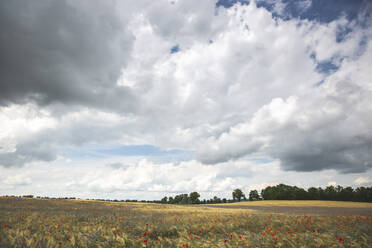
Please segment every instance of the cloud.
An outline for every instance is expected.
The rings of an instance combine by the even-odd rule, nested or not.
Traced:
[[[354,184],[358,185],[359,186],[364,185],[368,185],[372,183],[372,179],[368,177],[358,177],[358,178],[354,180]]]
[[[370,169],[371,132],[370,103],[372,87],[370,69],[372,50],[370,45],[371,29],[342,16],[326,23],[303,19],[284,19],[274,17],[267,9],[257,7],[253,1],[249,4],[237,4],[232,8],[215,7],[216,1],[138,1],[130,6],[124,2],[105,1],[94,4],[88,2],[50,1],[40,3],[16,2],[0,6],[0,21],[3,34],[0,40],[1,61],[0,128],[0,164],[5,167],[19,166],[40,162],[53,163],[67,150],[83,148],[90,145],[115,146],[148,144],[161,150],[179,149],[194,152],[198,164],[217,164],[229,161],[248,160],[253,156],[260,155],[279,162],[282,169],[302,172],[329,169],[345,173],[366,171]],[[239,175],[225,167],[225,176],[219,171],[215,174],[231,186]],[[213,178],[205,179],[189,179],[195,187],[210,189]],[[95,184],[86,183],[94,188],[116,189],[114,185],[103,186],[105,182],[92,175]],[[328,73],[319,73],[319,66],[325,63],[335,64],[335,69]],[[168,190],[163,184],[150,181],[154,188]],[[155,172],[155,166],[140,165],[141,169]],[[134,189],[146,188],[147,178]],[[176,44],[181,48],[177,53],[169,53]],[[240,175],[249,175],[250,170],[246,167]],[[173,188],[183,189],[183,184]],[[199,187],[197,180],[204,181]]]
[[[32,101],[41,106],[56,104],[69,105],[81,105],[107,109],[114,108],[126,112],[134,111],[133,96],[128,88],[116,86],[116,81],[120,74],[122,67],[126,65],[134,38],[126,29],[126,25],[115,7],[114,1],[77,2],[49,0],[40,2],[19,1],[8,3],[1,3],[0,11],[2,36],[0,40],[1,64],[0,72],[1,76],[1,81],[0,105],[6,106],[12,103],[25,103]]]
[[[200,149],[199,160],[208,163],[214,163],[239,158],[251,153],[260,152],[282,161],[282,168],[286,170],[307,171],[320,170],[330,168],[336,169],[347,173],[364,172],[372,167],[371,161],[372,157],[368,151],[372,149],[372,137],[368,128],[372,125],[372,119],[367,115],[371,110],[368,103],[372,96],[371,83],[367,76],[371,73],[365,66],[365,60],[370,60],[372,49],[370,45],[364,54],[357,61],[345,60],[342,64],[340,69],[331,76],[319,87],[313,89],[310,95],[305,94],[300,97],[292,96],[284,100],[280,98],[273,99],[270,103],[260,108],[249,121],[232,127],[217,138],[212,138],[205,146],[205,150]],[[342,76],[348,73],[348,81]]]
[[[18,187],[22,187],[26,186],[31,185],[32,181],[31,178],[24,175],[16,175],[12,176],[6,176],[2,178],[0,176],[0,184],[4,189],[9,190],[13,190],[17,188]]]

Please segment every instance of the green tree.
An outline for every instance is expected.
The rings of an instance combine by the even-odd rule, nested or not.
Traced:
[[[161,199],[161,203],[167,203],[168,199],[166,196]]]
[[[260,200],[260,197],[257,190],[251,190],[249,194],[249,200],[251,201],[255,201]]]
[[[193,204],[198,204],[200,203],[200,199],[199,201],[200,194],[197,192],[193,192],[189,194],[189,199],[192,205]]]
[[[244,199],[245,197],[245,196],[241,189],[238,188],[234,190],[232,194],[234,202],[236,199],[239,203],[243,197]]]

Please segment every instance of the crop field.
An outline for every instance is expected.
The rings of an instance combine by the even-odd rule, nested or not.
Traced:
[[[271,213],[246,209],[205,207],[201,205],[190,206],[167,205],[144,203],[120,203],[74,200],[29,199],[10,197],[1,197],[0,202],[0,247],[371,247],[372,241],[372,215],[347,215],[343,216],[330,213],[326,215],[290,214]],[[369,204],[357,207],[372,208]]]

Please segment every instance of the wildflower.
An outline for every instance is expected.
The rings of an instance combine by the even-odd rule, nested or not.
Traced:
[[[143,243],[147,243],[147,240],[143,240]]]
[[[338,237],[339,242],[344,242],[344,238],[339,237],[339,239]]]
[[[4,228],[8,227],[7,226],[7,224],[4,224]]]
[[[230,240],[234,239],[233,238],[233,234],[230,234]]]
[[[315,230],[311,231],[314,233],[317,231]]]
[[[239,239],[242,239],[242,237],[243,236],[239,235]]]

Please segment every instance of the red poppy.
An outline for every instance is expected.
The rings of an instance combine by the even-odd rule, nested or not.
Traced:
[[[344,238],[339,237],[338,239],[340,242],[344,242]]]
[[[4,228],[8,227],[7,226],[7,224],[4,224]]]
[[[143,240],[143,243],[147,243],[147,240]]]

